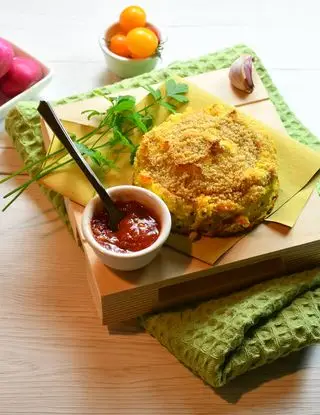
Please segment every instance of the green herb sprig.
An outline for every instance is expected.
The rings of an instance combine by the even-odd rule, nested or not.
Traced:
[[[155,89],[150,86],[144,87],[153,99],[151,103],[140,110],[136,110],[136,98],[130,95],[126,95],[115,97],[104,96],[111,105],[103,112],[91,109],[83,111],[89,120],[95,116],[100,120],[98,126],[78,139],[73,133],[69,133],[80,152],[98,168],[105,172],[117,168],[115,157],[123,151],[130,153],[130,161],[132,165],[139,145],[133,141],[133,134],[136,130],[144,134],[152,128],[154,120],[150,109],[157,105],[164,107],[171,113],[175,113],[179,105],[187,103],[188,84],[177,82],[173,79],[168,79],[165,83],[164,93],[159,89]],[[5,211],[31,184],[40,180],[57,170],[73,162],[72,158],[67,156],[66,148],[62,148],[44,156],[7,176],[0,181],[1,184],[29,170],[36,171],[30,179],[3,196],[3,198],[13,197],[1,211]],[[93,136],[97,136],[94,142],[87,143]],[[106,155],[101,153],[102,149],[107,150]]]

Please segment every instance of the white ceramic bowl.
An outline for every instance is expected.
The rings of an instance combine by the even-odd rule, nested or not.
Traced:
[[[122,57],[113,53],[107,46],[106,42],[115,34],[120,32],[120,28],[118,23],[115,23],[108,28],[105,34],[101,35],[99,38],[99,44],[101,49],[104,54],[107,65],[109,70],[117,75],[122,78],[128,78],[136,76],[153,70],[159,61],[159,57],[156,56],[143,59],[133,59]],[[157,34],[160,41],[163,40],[161,34],[160,30],[155,26],[149,23],[145,26],[151,28]]]
[[[10,99],[1,105],[0,102],[0,119],[4,118],[10,109],[16,105],[20,100],[27,100],[36,96],[51,80],[53,73],[51,69],[42,62],[36,58],[14,44],[8,40],[3,38],[5,40],[12,45],[15,55],[15,56],[31,58],[40,64],[42,69],[43,75],[42,79],[37,82],[29,88],[16,96]],[[1,102],[1,96],[0,99]]]
[[[82,217],[82,229],[85,240],[86,240],[104,264],[112,268],[126,271],[135,270],[144,267],[154,259],[160,250],[162,246],[168,237],[171,229],[171,216],[167,206],[158,196],[148,190],[136,186],[126,185],[110,187],[107,191],[111,198],[116,201],[128,201],[133,200],[140,203],[153,211],[157,219],[160,223],[160,234],[156,241],[148,247],[140,251],[127,253],[117,253],[105,248],[96,241],[92,233],[91,224],[91,220],[96,209],[101,205],[101,201],[98,196],[94,197],[86,206]]]

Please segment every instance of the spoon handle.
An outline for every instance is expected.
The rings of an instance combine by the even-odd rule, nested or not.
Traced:
[[[116,207],[102,184],[90,166],[86,161],[78,149],[57,117],[53,109],[49,103],[45,101],[41,101],[38,107],[38,111],[50,127],[57,137],[65,147],[87,178],[100,197],[106,208],[109,214],[109,225],[112,230],[116,230],[119,222],[123,217],[123,213]]]

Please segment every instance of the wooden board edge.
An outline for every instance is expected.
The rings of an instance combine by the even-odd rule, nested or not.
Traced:
[[[243,261],[241,266],[226,267],[222,270],[193,279],[186,278],[182,281],[165,285],[158,283],[151,286],[146,286],[102,297],[102,324],[115,324],[151,312],[158,312],[166,309],[171,306],[176,306],[202,300],[215,298],[235,292],[266,280],[313,268],[320,263],[320,241],[314,241],[309,243],[280,252],[271,253],[264,261]]]

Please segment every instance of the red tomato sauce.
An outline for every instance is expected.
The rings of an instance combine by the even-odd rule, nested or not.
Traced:
[[[146,248],[153,244],[158,238],[160,231],[160,226],[153,213],[147,208],[135,201],[119,201],[115,203],[119,210],[125,212],[125,217],[120,221],[117,232],[108,228],[108,214],[105,210],[95,213],[91,221],[91,227],[95,240],[104,247],[114,252],[121,253],[135,252]]]

